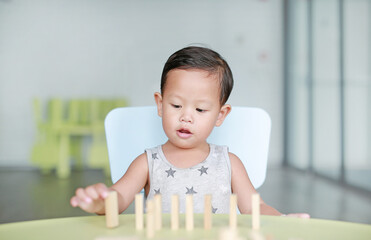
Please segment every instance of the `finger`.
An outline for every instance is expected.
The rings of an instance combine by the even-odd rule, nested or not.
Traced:
[[[79,207],[84,210],[85,210],[86,206],[87,208],[87,203],[86,203],[82,200],[81,200],[76,196],[75,196],[71,198],[70,202],[73,207]]]
[[[86,195],[91,198],[91,199],[96,200],[99,198],[99,195],[94,186],[88,186],[85,190]]]
[[[77,197],[79,201],[83,201],[87,203],[91,203],[92,201],[92,199],[88,196],[83,188],[78,188],[76,191],[76,197]]]
[[[82,200],[77,197],[73,197],[75,198],[71,199],[71,204],[73,204],[73,206],[78,207],[85,211],[90,213],[94,213],[95,211],[96,206],[94,201],[90,203],[88,203]]]
[[[84,201],[79,201],[79,202],[78,206],[83,210],[90,213],[94,213],[95,211],[95,207],[93,203],[88,203]]]
[[[96,190],[99,196],[103,199],[104,199],[108,196],[109,190],[105,184],[101,183],[95,185],[96,189]]]
[[[76,196],[75,196],[71,198],[70,201],[70,205],[73,207],[77,207],[78,205],[78,201]]]

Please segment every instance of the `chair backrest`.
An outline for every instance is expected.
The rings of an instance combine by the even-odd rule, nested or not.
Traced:
[[[131,107],[117,108],[111,111],[107,116],[105,120],[105,127],[112,179],[113,183],[117,182],[124,174],[132,161],[146,149],[165,143],[167,138],[162,128],[162,123],[161,119],[157,114],[157,110],[155,106],[147,107]],[[208,139],[209,143],[228,146],[230,151],[238,156],[243,163],[248,173],[253,186],[257,188],[261,186],[265,180],[267,164],[271,123],[269,115],[263,110],[258,108],[240,107],[233,107],[231,112],[220,127],[215,127]]]

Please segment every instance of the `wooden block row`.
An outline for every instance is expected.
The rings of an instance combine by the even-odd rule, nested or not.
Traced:
[[[147,237],[150,238],[154,237],[155,230],[160,230],[162,227],[162,199],[160,194],[156,194],[154,198],[155,199],[147,200]],[[119,226],[118,217],[118,206],[117,193],[113,191],[109,193],[109,196],[105,199],[106,217],[106,224],[108,228],[113,228]],[[135,214],[136,230],[143,230],[144,223],[143,218],[143,195],[138,193],[135,197]],[[190,193],[186,198],[185,226],[186,230],[190,231],[194,230],[193,196]],[[252,227],[255,231],[260,228],[260,198],[259,194],[252,194]],[[179,198],[176,194],[171,197],[171,229],[175,230],[179,229]],[[204,229],[212,229],[212,205],[211,203],[212,195],[205,195],[204,210]],[[237,196],[233,193],[230,198],[230,208],[229,225],[230,229],[237,229]]]
[[[149,201],[153,201],[154,206],[152,210],[152,205],[150,205],[150,209],[147,208],[147,213],[153,210],[154,222],[155,230],[160,230],[162,227],[162,208],[161,203],[162,199],[160,194],[156,194],[153,200],[147,200],[147,206]],[[185,226],[186,229],[190,231],[194,229],[193,197],[194,196],[190,194],[186,196]],[[135,198],[135,206],[136,230],[142,230],[144,225],[143,218],[143,194],[137,194]],[[176,194],[171,197],[171,229],[175,230],[179,229],[179,198]],[[211,202],[212,196],[210,195],[205,195],[204,210],[204,229],[212,229],[212,206]],[[232,193],[230,200],[230,228],[237,228],[237,196]]]

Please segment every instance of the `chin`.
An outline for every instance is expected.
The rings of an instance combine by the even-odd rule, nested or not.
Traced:
[[[188,142],[180,141],[173,141],[169,140],[173,146],[174,145],[176,147],[183,149],[189,149],[193,148],[197,146],[197,144]]]

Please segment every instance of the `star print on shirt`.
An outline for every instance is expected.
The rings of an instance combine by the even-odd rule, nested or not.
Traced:
[[[218,208],[216,208],[212,207],[212,213],[216,213],[216,212]]]
[[[193,188],[190,188],[186,187],[187,191],[186,194],[195,194],[198,192],[194,191],[193,186],[191,187]]]
[[[166,173],[168,174],[167,177],[172,176],[174,179],[174,174],[176,171],[177,170],[172,170],[171,166],[169,170],[165,170]]]
[[[158,190],[154,189],[156,195],[157,194],[161,194],[160,189],[160,187]]]
[[[199,169],[197,170],[200,171],[200,175],[201,177],[203,173],[208,174],[207,172],[208,168],[206,168],[203,166]]]
[[[158,153],[152,153],[152,159],[158,159],[157,154]]]

